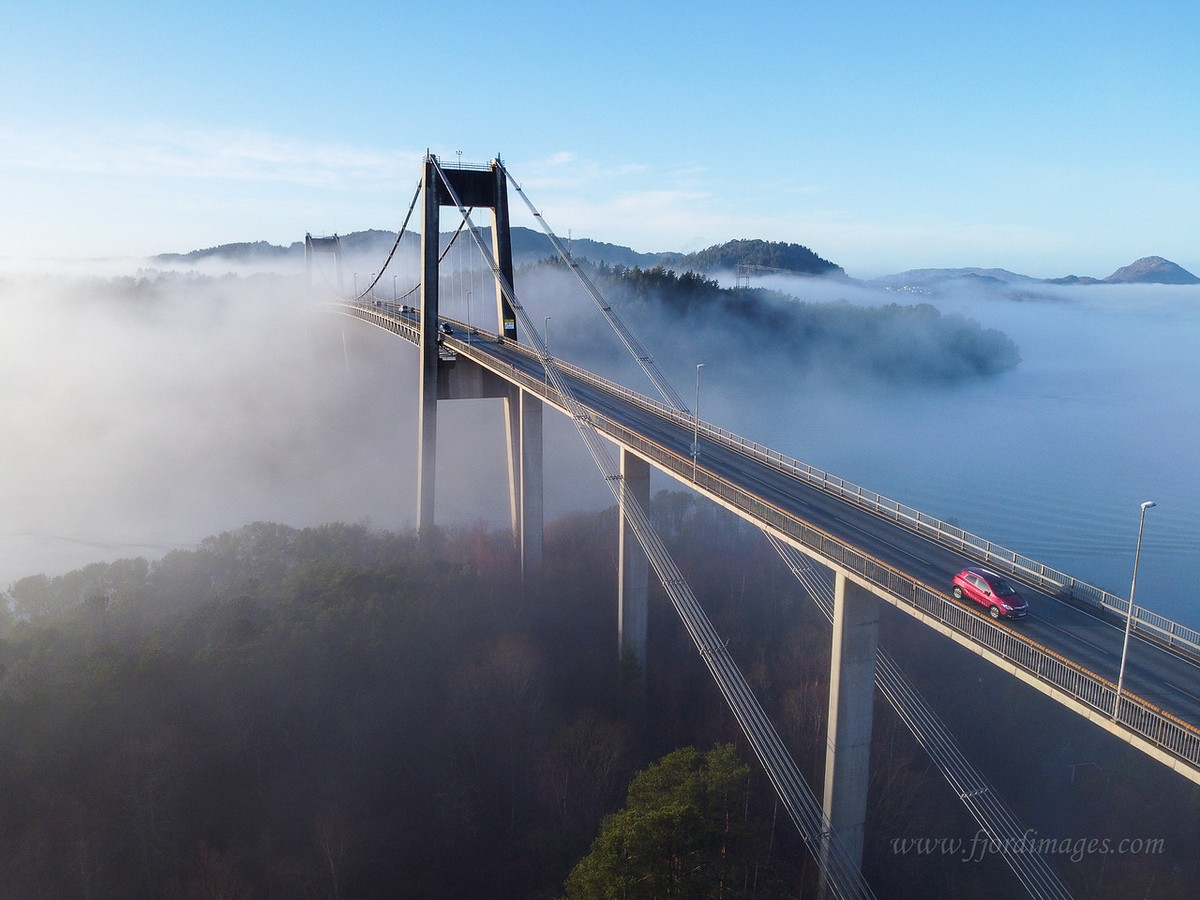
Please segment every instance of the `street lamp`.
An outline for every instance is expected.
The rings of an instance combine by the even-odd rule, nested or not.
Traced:
[[[357,300],[358,297],[357,284],[357,273],[355,272],[353,276],[354,296]]]
[[[470,307],[471,307],[471,291],[467,291],[466,297],[467,309],[467,342],[469,346],[471,344],[472,330]]]
[[[394,305],[398,298],[397,291],[397,281],[398,275],[394,273],[393,278],[393,303]]]
[[[548,336],[548,323],[553,316],[547,315],[544,318],[543,339],[545,359],[543,360],[544,372],[544,386],[548,392],[548,372],[549,366],[548,362],[550,355]]]
[[[1134,598],[1144,523],[1146,511],[1157,504],[1153,501],[1146,501],[1141,504],[1141,510],[1133,573],[1127,615],[1114,710],[1113,716],[1114,720],[1118,718],[1130,635],[1132,628],[1132,621],[1134,606]]]
[[[697,468],[699,452],[699,444],[698,440],[699,432],[701,369],[706,365],[702,363],[696,365],[696,392],[694,422],[694,438],[691,449],[691,455],[693,459],[693,481],[695,481],[697,476]]]

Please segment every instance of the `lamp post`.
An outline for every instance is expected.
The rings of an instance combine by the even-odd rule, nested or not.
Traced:
[[[697,470],[699,451],[699,446],[698,439],[699,433],[701,370],[706,364],[701,363],[696,365],[696,390],[694,424],[694,438],[691,449],[691,453],[693,460],[693,482],[697,477]]]
[[[548,338],[548,323],[553,316],[547,315],[544,317],[543,336],[543,341],[545,357],[543,361],[544,373],[544,387],[548,394],[548,375],[550,352]]]
[[[398,275],[394,273],[393,278],[393,305],[398,298],[397,289],[397,281]]]
[[[470,311],[471,303],[471,291],[467,291],[466,297],[467,307],[467,342],[469,346],[472,342],[471,340],[473,328],[471,322],[471,315]]]
[[[354,296],[356,300],[358,298],[357,283],[357,273],[355,272],[353,276]]]
[[[1132,619],[1134,607],[1134,600],[1142,537],[1146,511],[1157,504],[1153,501],[1146,501],[1141,504],[1141,510],[1131,586],[1119,673],[1113,717],[1114,721],[1118,718],[1130,635],[1132,628]]]

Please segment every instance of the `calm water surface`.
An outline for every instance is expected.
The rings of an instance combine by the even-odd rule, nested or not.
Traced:
[[[896,392],[887,396],[795,396],[786,417],[740,406],[721,413],[738,420],[733,427],[816,466],[901,501],[1125,597],[1130,589],[1141,502],[1150,498],[1159,504],[1147,513],[1136,595],[1137,602],[1193,627],[1200,627],[1200,603],[1192,587],[1200,559],[1200,480],[1197,476],[1200,414],[1200,288],[1083,286],[1056,290],[1057,301],[935,300],[943,312],[958,312],[1010,335],[1020,347],[1023,363],[1001,377],[955,389]]]

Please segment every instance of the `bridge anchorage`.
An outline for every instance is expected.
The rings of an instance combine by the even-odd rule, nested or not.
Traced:
[[[418,528],[424,533],[434,526],[434,475],[439,400],[494,398],[504,401],[510,514],[525,579],[536,578],[542,557],[543,409],[547,404],[571,419],[620,510],[618,647],[622,660],[645,661],[648,583],[652,568],[797,828],[822,869],[826,892],[843,898],[872,896],[861,870],[872,712],[876,686],[910,728],[996,847],[1020,847],[1025,830],[986,782],[966,761],[943,726],[877,645],[882,603],[888,603],[1200,784],[1200,634],[1135,607],[1130,617],[1144,662],[1128,668],[1118,707],[1115,677],[1122,631],[1095,623],[1107,616],[1124,620],[1130,606],[1102,591],[924,514],[699,420],[685,405],[646,351],[596,289],[498,158],[483,166],[444,166],[431,154],[388,260],[362,292],[324,305],[328,310],[373,324],[417,346],[420,356],[418,431]],[[810,789],[647,517],[651,466],[757,525],[834,624],[825,783],[821,800]],[[512,185],[659,396],[653,399],[552,356],[514,289],[507,186]],[[1040,615],[1057,620],[1036,636],[991,620],[951,598],[945,590],[952,572],[978,562],[1006,572],[1038,599]],[[442,261],[464,234],[476,248],[495,300],[497,332],[472,324],[468,289],[466,321],[441,314]],[[422,212],[418,282],[409,292],[382,301],[376,292],[420,200]],[[1066,897],[1067,891],[1039,854],[1013,852],[1004,859],[1033,897]],[[307,237],[305,246],[311,285],[313,259],[325,251],[341,259],[337,239]],[[446,247],[441,247],[441,207],[455,207],[461,221]],[[492,210],[490,242],[470,218],[476,207]],[[1054,647],[1045,642],[1050,631],[1068,634]],[[1172,693],[1158,687],[1167,679],[1184,688]],[[1088,642],[1071,636],[1071,629],[1088,630]],[[397,302],[416,295],[416,305]]]

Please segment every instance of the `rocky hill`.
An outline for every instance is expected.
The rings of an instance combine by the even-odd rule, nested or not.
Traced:
[[[1107,283],[1143,283],[1166,284],[1200,284],[1200,278],[1172,262],[1156,255],[1142,258],[1127,266],[1120,268],[1103,281]]]
[[[1200,284],[1199,278],[1171,261],[1155,256],[1140,259],[1118,270],[1106,278],[1073,275],[1059,278],[1040,279],[995,268],[961,268],[917,269],[873,279],[872,283],[893,291],[904,291],[916,293],[936,293],[946,289],[974,288],[988,290],[1021,291],[1023,296],[1031,299],[1037,295],[1032,292],[1041,284],[1065,285],[1108,284]]]

